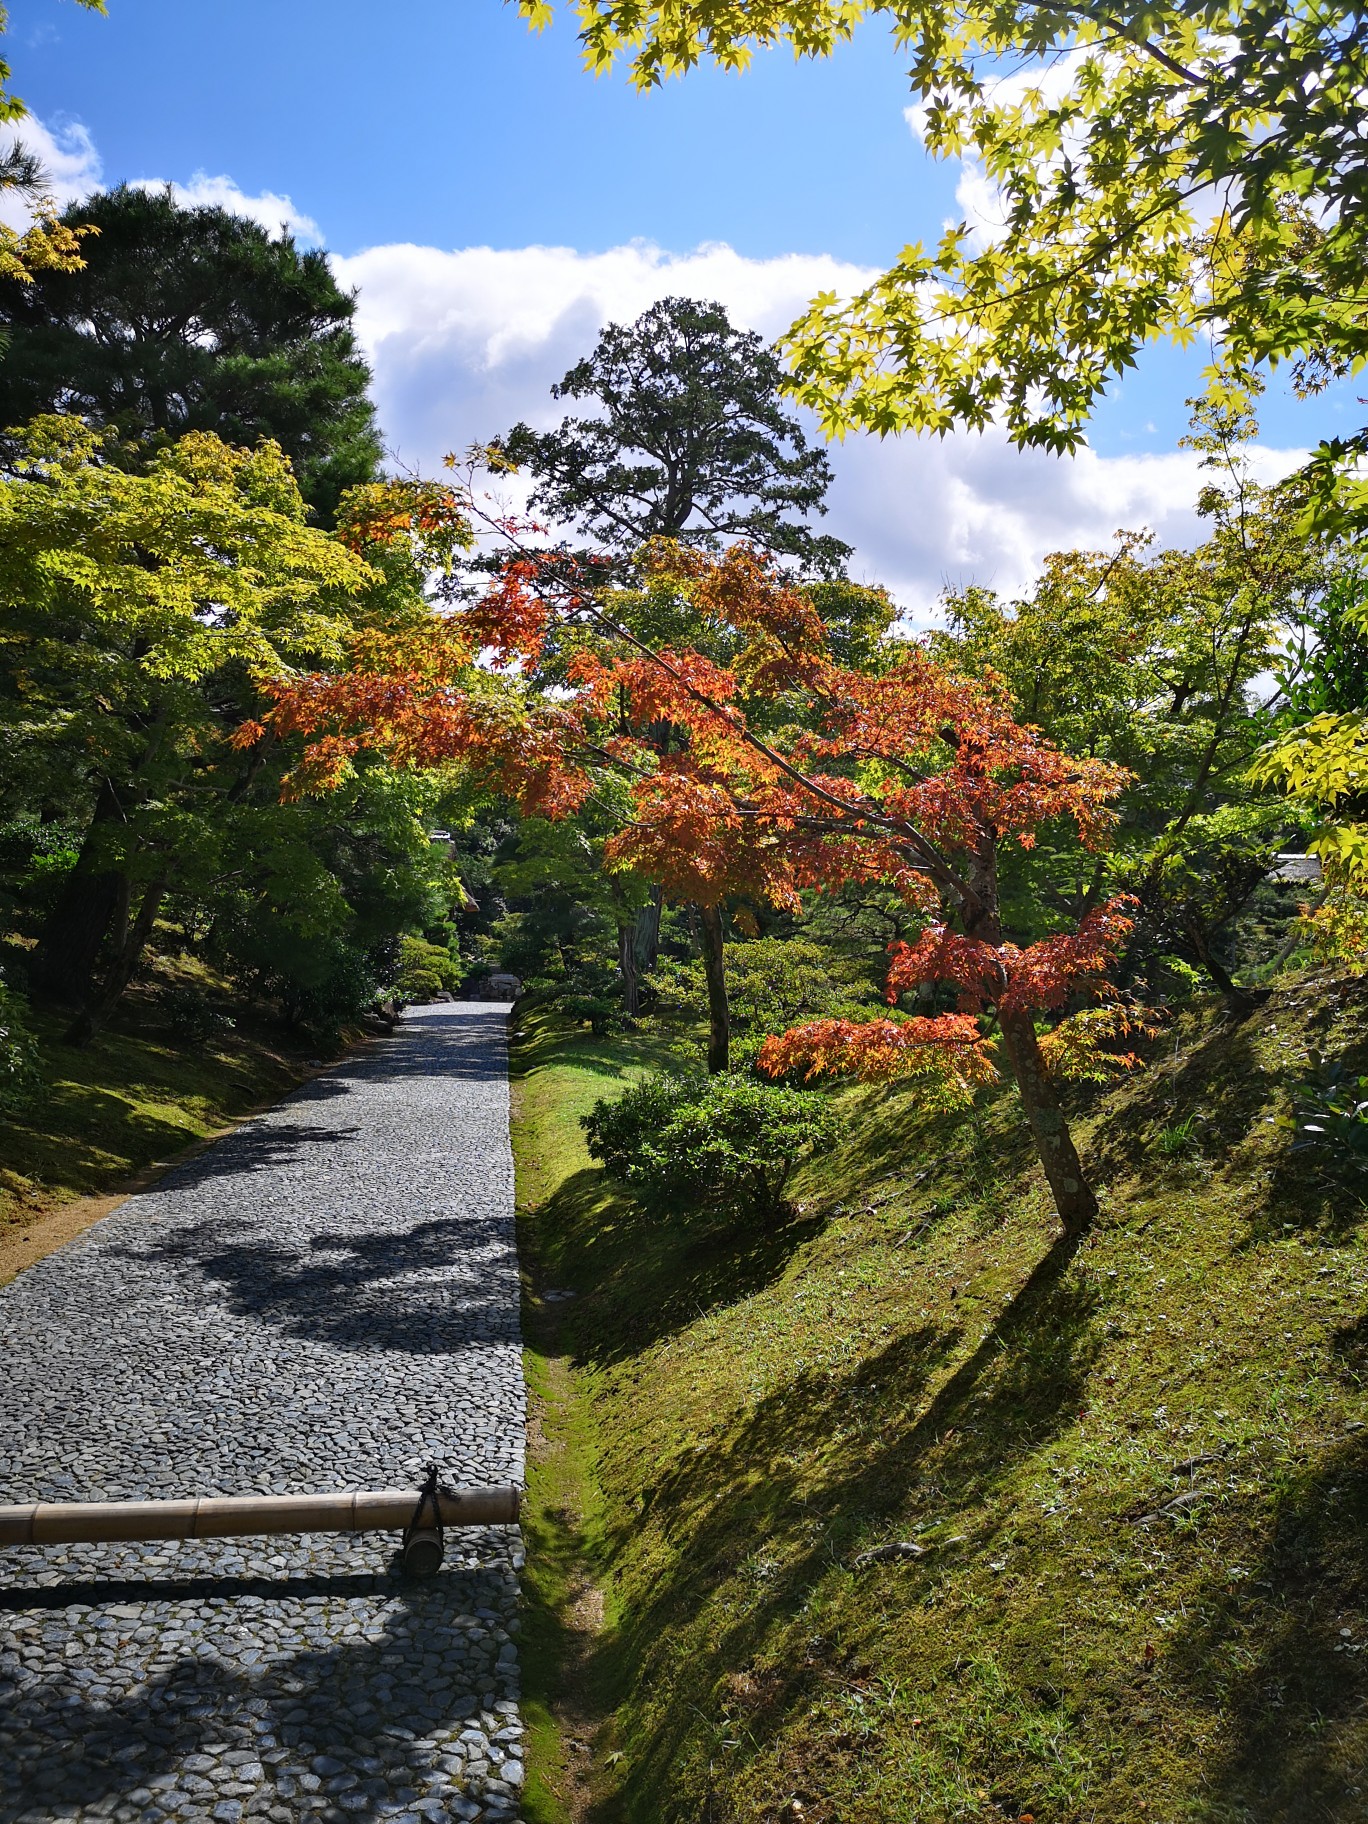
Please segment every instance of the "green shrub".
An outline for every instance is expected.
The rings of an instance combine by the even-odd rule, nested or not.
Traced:
[[[1295,1132],[1290,1152],[1315,1151],[1332,1170],[1362,1170],[1368,1167],[1368,1076],[1348,1077],[1341,1062],[1328,1060],[1321,1053],[1311,1052],[1313,1074],[1295,1096],[1290,1124]]]
[[[573,960],[558,972],[538,974],[524,980],[524,990],[535,995],[540,1006],[558,1008],[576,1022],[587,1023],[596,1037],[621,1032],[631,1023],[626,1014],[623,982],[617,967],[592,956],[584,956]]]
[[[42,1084],[37,1043],[27,1024],[24,1001],[0,978],[0,1113],[19,1112],[33,1101]]]
[[[27,902],[43,910],[55,898],[67,875],[77,862],[80,845],[80,834],[61,824],[45,824],[34,818],[21,818],[0,824],[0,884]]]
[[[701,1079],[662,1074],[641,1080],[616,1099],[598,1099],[588,1115],[581,1117],[581,1126],[585,1129],[590,1156],[602,1164],[607,1174],[625,1183],[644,1137],[663,1130],[678,1107],[701,1088]]]
[[[163,1023],[174,1038],[189,1044],[204,1044],[233,1030],[235,1022],[230,1016],[215,1007],[201,989],[187,985],[165,987],[157,997]]]
[[[461,969],[449,950],[416,936],[406,935],[400,939],[397,972],[394,985],[401,997],[414,1002],[431,1001],[440,991],[454,991],[459,982]]]
[[[697,1077],[660,1075],[636,1085],[614,1102],[600,1100],[583,1120],[590,1153],[648,1209],[673,1209],[691,1205],[719,1213],[773,1219],[786,1208],[785,1191],[801,1159],[832,1144],[836,1125],[828,1102],[820,1094],[768,1085],[740,1076]]]

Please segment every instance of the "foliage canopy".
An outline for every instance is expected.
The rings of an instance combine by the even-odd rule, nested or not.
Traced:
[[[37,273],[29,286],[0,289],[0,329],[10,340],[0,370],[0,426],[17,425],[52,411],[80,416],[136,446],[123,461],[192,431],[206,431],[238,446],[272,438],[290,459],[306,501],[329,523],[346,488],[372,480],[381,450],[367,391],[369,374],[353,332],[354,299],[338,287],[323,251],[300,251],[288,235],[273,236],[259,224],[215,206],[182,208],[170,194],[122,187],[71,206],[59,220],[71,231],[91,227],[80,269]]]
[[[829,55],[866,18],[886,19],[909,65],[922,137],[933,155],[975,159],[1000,193],[1001,225],[981,232],[959,223],[932,249],[913,243],[881,278],[852,300],[820,296],[788,338],[798,397],[818,411],[827,430],[934,430],[1001,423],[1018,444],[1076,448],[1097,397],[1151,337],[1217,337],[1226,381],[1260,364],[1294,360],[1304,386],[1358,367],[1368,349],[1364,284],[1364,171],[1368,22],[1353,1],[1241,0],[1023,7],[1005,0],[688,0],[578,0],[586,62],[596,70],[629,58],[635,82],[648,87],[705,59],[743,68],[756,48],[786,42],[801,56]],[[520,0],[520,11],[536,27],[552,16],[547,0]]]

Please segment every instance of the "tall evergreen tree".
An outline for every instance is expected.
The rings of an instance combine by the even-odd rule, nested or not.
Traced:
[[[832,473],[824,450],[808,446],[801,426],[781,399],[782,368],[758,334],[734,329],[722,304],[667,297],[630,325],[608,325],[593,353],[575,365],[552,390],[553,397],[590,401],[590,414],[566,418],[555,432],[539,433],[520,422],[496,447],[534,479],[533,507],[623,557],[655,537],[708,546],[742,538],[821,575],[837,573],[851,549],[839,539],[815,535],[802,521],[822,512]]]
[[[0,367],[0,425],[17,425],[45,412],[64,412],[116,431],[143,451],[192,431],[209,431],[231,444],[251,445],[264,436],[278,442],[295,467],[305,499],[319,519],[330,523],[342,490],[375,475],[381,450],[367,389],[369,373],[353,331],[354,299],[337,285],[322,251],[300,251],[292,239],[219,207],[181,208],[170,194],[122,187],[72,206],[61,220],[99,229],[80,244],[85,263],[79,271],[40,271],[31,285],[0,289],[0,333],[10,344]]]

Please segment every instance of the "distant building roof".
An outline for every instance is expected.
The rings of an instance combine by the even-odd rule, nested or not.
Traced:
[[[1281,854],[1276,857],[1276,864],[1270,872],[1270,878],[1287,882],[1311,882],[1319,879],[1323,871],[1318,857],[1306,854]]]

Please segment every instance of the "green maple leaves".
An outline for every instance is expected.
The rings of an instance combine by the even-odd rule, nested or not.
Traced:
[[[1229,0],[1225,3],[1023,6],[1000,0],[577,0],[586,61],[595,71],[627,59],[635,83],[649,88],[705,59],[743,68],[755,49],[788,43],[798,55],[828,55],[866,15],[887,18],[900,48],[910,51],[923,140],[936,157],[971,157],[998,190],[1002,220],[986,237],[958,226],[932,251],[913,244],[874,285],[852,299],[820,295],[786,338],[796,397],[815,411],[829,434],[1002,426],[1014,442],[1062,451],[1078,447],[1097,399],[1149,339],[1211,335],[1219,346],[1214,367],[1228,375],[1293,358],[1348,372],[1368,353],[1362,201],[1368,79],[1368,22],[1350,0]],[[551,17],[544,0],[520,0],[520,11],[537,28]]]

